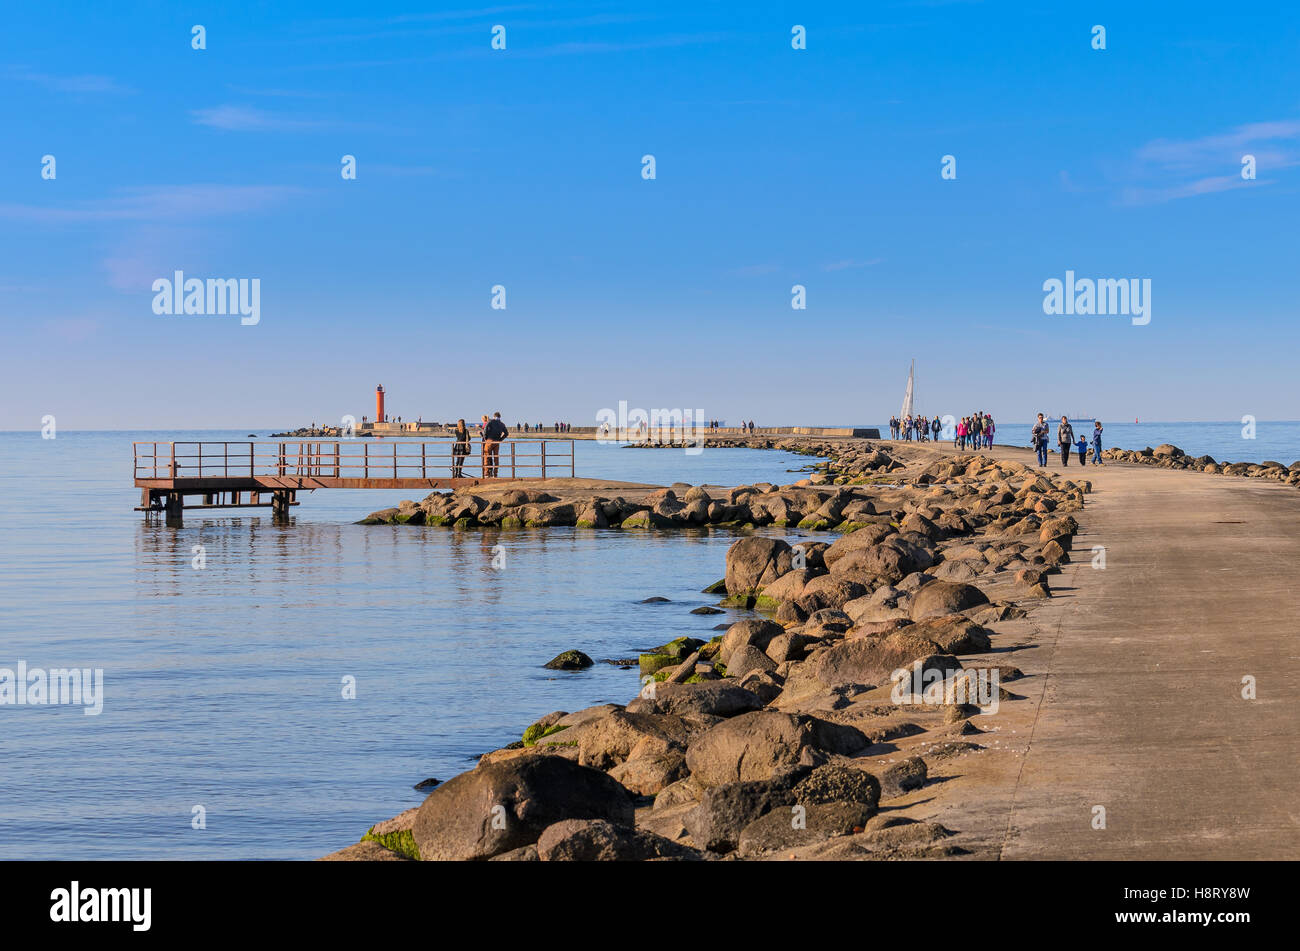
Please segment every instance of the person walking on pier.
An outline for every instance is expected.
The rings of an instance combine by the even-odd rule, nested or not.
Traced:
[[[487,478],[496,478],[498,474],[499,452],[501,442],[509,435],[497,412],[494,418],[483,415],[483,475]]]
[[[1031,437],[1036,453],[1038,466],[1047,466],[1047,448],[1049,428],[1045,421],[1044,414],[1040,412],[1037,416],[1037,421],[1031,432]]]
[[[1072,428],[1066,416],[1062,416],[1058,428],[1057,439],[1061,454],[1063,467],[1068,467],[1070,453],[1073,447],[1074,437]]]
[[[458,420],[454,433],[454,440],[452,448],[452,479],[463,478],[463,469],[464,459],[468,456],[470,449],[470,433],[463,418]]]
[[[1093,460],[1093,465],[1105,465],[1101,460],[1103,426],[1099,420],[1095,420],[1092,438]]]

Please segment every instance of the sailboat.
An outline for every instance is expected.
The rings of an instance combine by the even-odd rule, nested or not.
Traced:
[[[904,420],[913,413],[914,387],[914,360],[912,360],[905,393],[900,414],[900,421]]]

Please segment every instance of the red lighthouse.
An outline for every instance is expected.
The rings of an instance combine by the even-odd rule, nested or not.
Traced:
[[[382,423],[386,421],[384,401],[384,389],[382,385],[378,385],[376,391],[376,422]]]

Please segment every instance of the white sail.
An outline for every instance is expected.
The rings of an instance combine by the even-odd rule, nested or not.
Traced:
[[[900,415],[900,419],[904,419],[913,413],[914,377],[914,361],[912,361],[907,385]]]

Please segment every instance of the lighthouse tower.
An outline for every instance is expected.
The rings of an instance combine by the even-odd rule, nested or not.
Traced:
[[[383,385],[378,385],[376,391],[376,414],[375,421],[378,423],[386,422],[385,409],[385,395]]]

